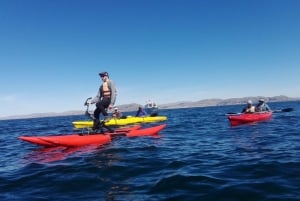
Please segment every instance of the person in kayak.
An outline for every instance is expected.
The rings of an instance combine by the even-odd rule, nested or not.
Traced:
[[[116,88],[114,82],[110,79],[109,78],[109,74],[106,72],[102,72],[98,74],[102,80],[102,83],[96,96],[92,99],[90,103],[92,104],[96,103],[96,109],[94,110],[93,129],[94,130],[96,130],[101,126],[99,118],[100,118],[100,114],[102,113],[104,117],[104,121],[103,123],[108,121],[109,119],[108,112],[107,114],[107,109],[111,109],[114,105],[116,100],[116,94],[117,96]]]
[[[147,116],[148,115],[146,111],[140,106],[139,105],[137,112],[136,113],[136,117],[145,116]]]
[[[271,111],[270,107],[265,103],[264,99],[259,99],[259,103],[257,105],[255,109],[256,112]]]
[[[116,107],[115,106],[114,111],[112,115],[113,118],[121,118],[122,116],[122,112]]]
[[[253,105],[251,100],[248,100],[247,105],[243,110],[242,113],[254,113],[255,111],[255,106]]]

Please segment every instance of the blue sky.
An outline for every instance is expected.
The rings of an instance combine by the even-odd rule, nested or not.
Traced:
[[[87,97],[95,96],[101,81],[97,73],[108,70],[118,89],[117,105],[132,103],[144,104],[150,99],[160,104],[182,101],[194,101],[212,98],[230,98],[234,97],[286,95],[292,97],[300,97],[300,25],[300,1],[294,0],[97,0],[0,0],[0,64],[1,68],[0,79],[0,117],[5,116],[49,112],[59,112],[84,109],[83,102]]]

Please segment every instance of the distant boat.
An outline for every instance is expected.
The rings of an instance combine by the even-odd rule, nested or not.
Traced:
[[[154,102],[149,100],[145,105],[144,108],[147,113],[151,116],[157,116],[158,114],[158,107],[156,103]]]

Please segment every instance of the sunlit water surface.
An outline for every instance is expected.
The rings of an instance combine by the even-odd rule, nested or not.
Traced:
[[[231,127],[225,115],[229,112],[239,112],[242,106],[230,106],[161,110],[159,114],[168,116],[167,127],[158,136],[129,138],[123,137],[115,139],[109,144],[98,146],[91,146],[75,148],[43,148],[18,140],[17,136],[26,135],[49,135],[74,133],[71,121],[86,119],[84,116],[73,116],[0,121],[0,200],[20,200],[24,201],[47,200],[52,201],[111,200],[214,200],[246,201],[271,200],[300,200],[300,102],[269,103],[273,109],[280,109],[290,107],[294,108],[294,112],[282,113],[275,113],[271,120],[254,124]]]

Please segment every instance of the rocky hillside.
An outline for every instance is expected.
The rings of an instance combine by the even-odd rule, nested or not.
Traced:
[[[236,98],[224,99],[206,99],[198,101],[192,102],[191,101],[187,102],[179,102],[159,105],[159,108],[162,109],[182,108],[194,107],[198,107],[215,106],[228,105],[245,104],[248,100],[252,100],[254,104],[255,103],[258,102],[259,99],[263,98],[267,102],[276,102],[293,101],[300,100],[300,98],[291,98],[286,96],[280,95],[282,96],[266,97],[261,96],[251,97]]]

